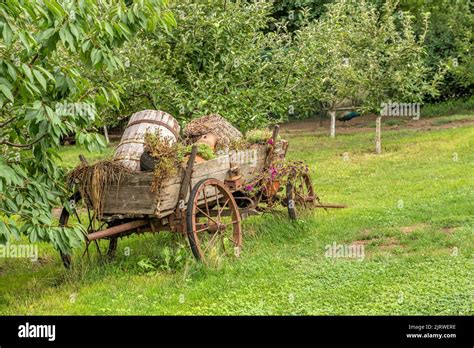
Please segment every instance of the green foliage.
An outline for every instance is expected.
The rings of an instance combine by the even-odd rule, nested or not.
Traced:
[[[253,129],[251,130],[245,134],[245,139],[248,143],[253,144],[266,144],[268,141],[272,136],[272,132],[268,129]]]
[[[432,117],[445,115],[449,115],[460,114],[464,113],[467,115],[474,115],[474,97],[470,97],[472,98],[465,99],[449,100],[437,103],[423,105],[421,109],[421,117]]]
[[[60,198],[64,196],[63,178],[64,172],[56,163],[61,138],[71,133],[76,134],[77,142],[90,150],[96,150],[106,144],[93,130],[101,122],[97,110],[104,101],[119,105],[118,85],[111,83],[97,87],[90,78],[91,74],[106,76],[125,66],[113,49],[136,35],[143,30],[154,30],[158,26],[173,25],[173,17],[165,10],[166,0],[114,1],[96,0],[63,1],[57,0],[33,1],[19,0],[0,3],[0,211],[0,239],[4,242],[21,234],[27,234],[31,241],[50,241],[58,248],[65,250],[75,243],[71,238],[78,235],[72,231],[68,234],[54,224],[51,215],[51,207],[61,205]],[[21,224],[12,224],[10,220],[16,215],[21,217]]]
[[[345,99],[361,100],[363,111],[377,112],[382,102],[396,101],[419,102],[424,95],[435,92],[435,81],[427,81],[428,70],[424,62],[423,36],[417,38],[414,34],[412,26],[412,17],[406,13],[401,16],[396,14],[394,10],[395,1],[387,1],[380,10],[369,2],[363,1],[342,0],[328,6],[327,12],[317,21],[309,24],[297,32],[297,52],[295,86],[297,105],[302,108],[311,108],[315,99],[323,102],[328,108]]]
[[[178,142],[174,142],[170,137],[162,137],[159,130],[155,133],[147,133],[145,136],[145,150],[156,160],[153,177],[152,188],[151,188],[153,192],[158,192],[164,182],[168,179],[177,174],[186,153],[186,147],[182,144]]]
[[[472,50],[474,19],[472,12],[472,0],[466,0],[410,1],[402,0],[399,6],[404,10],[408,10],[415,16],[414,23],[419,32],[423,30],[422,13],[430,13],[430,22],[429,29],[426,35],[425,45],[427,53],[426,58],[427,63],[433,70],[442,69],[447,72],[439,87],[440,95],[432,101],[444,100],[450,98],[455,98],[472,95],[474,88],[474,63]]]
[[[159,131],[155,133],[147,133],[145,136],[145,149],[155,160],[155,167],[153,173],[152,191],[158,192],[164,182],[178,173],[179,168],[181,167],[186,156],[191,153],[192,145],[187,146],[179,142],[173,142],[171,138],[162,137]],[[197,155],[201,156],[205,160],[217,158],[212,148],[208,144],[202,143],[198,143]]]
[[[212,148],[207,144],[203,143],[199,143],[198,145],[197,154],[205,160],[210,160],[216,158],[216,156]]]
[[[326,10],[326,4],[333,2],[333,0],[275,0],[273,3],[272,17],[278,20],[288,22],[287,26],[290,31],[294,31],[302,26],[306,24],[307,18],[312,19],[318,19]]]
[[[149,274],[155,274],[160,271],[164,271],[170,273],[182,269],[184,265],[188,262],[195,262],[190,258],[192,257],[188,251],[189,245],[180,243],[170,246],[166,245],[160,250],[159,257],[151,258],[143,254],[137,264],[142,272]]]
[[[247,4],[239,2],[227,2],[225,8],[222,2],[199,3],[187,1],[180,1],[173,6],[172,11],[176,13],[177,27],[168,32],[161,30],[140,37],[140,44],[134,43],[123,48],[123,60],[131,62],[121,80],[127,93],[123,97],[124,108],[119,112],[125,115],[140,109],[151,108],[164,110],[184,122],[196,117],[214,113],[220,114],[243,130],[266,124],[271,116],[276,120],[287,119],[287,111],[291,94],[287,87],[288,68],[286,55],[288,39],[283,26],[274,32],[266,34],[262,32],[268,27],[270,19],[269,15],[270,5],[262,2]]]

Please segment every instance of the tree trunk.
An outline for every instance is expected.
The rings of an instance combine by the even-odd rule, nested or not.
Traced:
[[[104,125],[103,127],[104,135],[106,139],[107,144],[110,143],[108,132],[107,127]]]
[[[330,137],[334,138],[335,136],[336,117],[336,113],[335,109],[331,109],[330,114],[331,120]]]
[[[376,154],[381,154],[381,122],[382,118],[381,116],[377,116],[376,121],[376,131],[375,148]]]

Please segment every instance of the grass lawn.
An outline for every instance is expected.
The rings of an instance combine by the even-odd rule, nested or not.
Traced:
[[[36,263],[21,259],[0,259],[0,313],[15,315],[38,314],[141,315],[235,315],[390,315],[474,315],[474,126],[427,131],[403,130],[383,132],[383,155],[373,155],[373,132],[338,135],[335,140],[325,136],[290,136],[289,158],[305,160],[309,163],[316,191],[324,202],[348,204],[348,209],[325,211],[320,209],[306,213],[302,220],[290,222],[284,210],[248,219],[244,223],[244,248],[240,259],[228,259],[217,267],[205,269],[193,261],[185,241],[171,234],[136,236],[120,240],[117,260],[105,265],[85,262],[71,271],[64,270],[56,253],[49,245],[40,245],[40,259]],[[326,247],[334,244],[343,245],[355,244],[364,247],[364,258],[325,258]],[[74,166],[80,151],[76,146],[62,150],[62,156],[67,166]],[[95,159],[111,152],[109,148],[105,153],[86,157]]]

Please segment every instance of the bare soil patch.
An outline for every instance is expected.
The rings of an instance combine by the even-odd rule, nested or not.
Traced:
[[[456,232],[458,229],[459,231],[459,227],[445,227],[441,229],[442,232],[448,234],[452,234]]]
[[[417,224],[409,226],[399,228],[402,233],[408,234],[413,232],[416,230],[425,228],[429,225],[427,224],[421,223],[423,224]]]
[[[474,117],[454,121],[440,125],[435,125],[437,117],[427,118],[421,118],[417,121],[410,118],[400,117],[383,117],[382,126],[384,130],[410,129],[430,131],[431,130],[452,128],[470,126],[474,126]],[[314,119],[288,122],[281,125],[281,132],[288,134],[296,134],[300,135],[305,133],[318,134],[329,133],[330,123],[330,119],[323,119],[322,122],[316,118]],[[344,123],[336,120],[336,134],[346,134],[362,132],[374,131],[374,127],[371,126],[376,119],[375,114],[358,117]],[[386,123],[390,120],[396,120],[401,123],[398,125],[390,125]]]

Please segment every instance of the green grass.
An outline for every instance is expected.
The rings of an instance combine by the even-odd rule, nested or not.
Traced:
[[[113,156],[114,149],[118,144],[114,143],[110,143],[102,152],[91,153],[87,151],[84,147],[77,145],[65,146],[60,150],[59,154],[61,158],[60,164],[65,167],[69,169],[74,168],[79,162],[79,155],[84,155],[88,161],[93,162],[104,158]]]
[[[466,121],[473,120],[474,115],[462,114],[461,115],[457,115],[445,116],[437,117],[430,123],[434,126],[440,126],[446,124],[453,123],[451,122]]]
[[[446,116],[452,115],[459,114],[473,115],[474,111],[474,96],[473,97],[455,100],[450,100],[434,104],[426,104],[421,107],[421,118],[429,117]]]
[[[402,125],[406,123],[406,120],[403,120],[395,118],[386,118],[388,119],[384,120],[384,125],[389,126],[398,126]],[[375,127],[375,123],[374,123],[373,127]]]
[[[345,203],[350,208],[326,212],[320,209],[308,213],[299,221],[289,222],[285,210],[248,219],[244,223],[244,248],[240,259],[226,259],[219,267],[205,269],[194,262],[183,239],[170,233],[130,237],[120,241],[117,260],[103,265],[86,261],[71,271],[63,270],[58,256],[49,245],[40,245],[40,259],[38,263],[17,259],[0,259],[0,313],[11,315],[44,314],[184,315],[189,314],[308,315],[443,315],[474,315],[473,257],[474,233],[474,127],[459,127],[428,131],[411,130],[385,131],[383,135],[383,155],[373,155],[373,132],[339,135],[334,139],[324,136],[289,136],[290,145],[288,158],[308,161],[316,190],[324,202]],[[325,258],[325,247],[334,243],[341,244],[364,244],[364,260]],[[73,164],[81,150],[74,146],[63,149],[63,158]],[[186,258],[178,258],[184,251]]]

